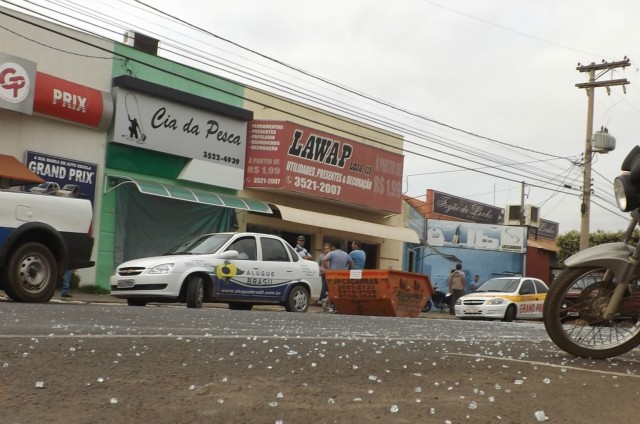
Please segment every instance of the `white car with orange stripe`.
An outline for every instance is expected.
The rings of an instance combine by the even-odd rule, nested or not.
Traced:
[[[512,321],[516,319],[542,319],[543,304],[548,290],[547,285],[540,279],[528,277],[501,277],[488,280],[484,283],[474,292],[461,297],[455,303],[455,316],[462,318],[500,319],[504,321]]]

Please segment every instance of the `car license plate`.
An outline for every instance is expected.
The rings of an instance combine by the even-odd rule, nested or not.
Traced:
[[[117,287],[118,288],[130,288],[134,286],[134,280],[132,279],[128,279],[124,280],[118,280]]]
[[[464,309],[464,313],[476,314],[480,313],[480,308],[476,307],[468,307]]]

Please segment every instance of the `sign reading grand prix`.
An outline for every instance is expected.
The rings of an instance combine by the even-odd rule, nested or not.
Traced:
[[[245,188],[275,188],[378,209],[395,213],[401,212],[403,156],[387,151],[290,122],[280,121],[252,121],[249,125],[248,134],[245,177]]]

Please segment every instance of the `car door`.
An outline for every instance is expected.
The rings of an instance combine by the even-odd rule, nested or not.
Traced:
[[[239,300],[247,301],[253,299],[260,298],[262,293],[260,290],[255,290],[252,286],[248,284],[249,279],[258,274],[256,271],[259,267],[257,243],[256,237],[249,235],[234,238],[231,242],[224,250],[225,252],[233,250],[238,252],[238,256],[233,259],[227,260],[215,268],[214,289],[216,296],[226,299]]]
[[[264,236],[260,238],[260,250],[262,257],[261,269],[269,273],[269,280],[265,286],[265,296],[273,296],[284,300],[288,288],[291,282],[299,281],[301,277],[301,269],[298,263],[302,261],[297,253],[285,245],[281,240]]]
[[[521,284],[518,292],[519,296],[518,305],[518,318],[530,319],[541,316],[542,306],[542,302],[538,301],[538,297],[534,282],[530,279],[524,279]],[[536,311],[539,307],[540,311]]]

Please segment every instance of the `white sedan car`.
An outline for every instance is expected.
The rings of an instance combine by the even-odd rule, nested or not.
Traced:
[[[130,306],[144,306],[150,302],[185,302],[189,308],[200,308],[204,302],[228,303],[230,309],[250,310],[254,304],[280,304],[289,312],[306,312],[311,303],[320,297],[321,281],[317,262],[302,259],[289,244],[277,236],[255,233],[218,233],[197,236],[180,244],[162,256],[135,259],[121,264],[110,279],[111,294],[116,297],[126,299]]]
[[[548,288],[544,282],[536,278],[526,277],[501,277],[487,280],[474,292],[461,297],[455,303],[455,316],[462,318],[473,318],[500,319],[504,321],[512,321],[516,319],[541,319],[543,306]]]

